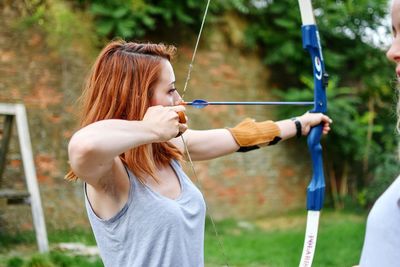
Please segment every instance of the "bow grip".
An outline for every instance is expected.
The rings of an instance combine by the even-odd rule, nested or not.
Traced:
[[[308,147],[311,155],[312,161],[313,177],[312,175],[311,181],[307,189],[307,210],[311,210],[318,211],[322,209],[323,204],[324,200],[325,184],[325,180],[323,168],[322,149],[320,142],[322,134],[323,125],[321,124],[316,126],[311,129],[307,139]]]

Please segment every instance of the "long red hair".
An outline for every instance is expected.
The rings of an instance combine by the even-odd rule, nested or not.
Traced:
[[[80,126],[84,127],[97,121],[109,119],[142,120],[148,108],[161,72],[161,63],[163,59],[170,61],[176,52],[175,46],[167,46],[162,44],[140,43],[127,42],[119,40],[110,43],[102,50],[91,70],[81,97],[82,113]],[[144,182],[141,177],[149,175],[158,181],[156,174],[157,166],[166,165],[173,159],[182,160],[182,153],[169,142],[143,145],[132,149],[119,156],[125,165],[137,176],[140,181]],[[69,180],[77,180],[78,178],[71,170],[65,177]]]

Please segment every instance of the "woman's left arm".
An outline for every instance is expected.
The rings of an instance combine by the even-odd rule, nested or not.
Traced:
[[[174,138],[171,142],[176,146],[184,153],[185,157],[187,157],[186,153],[186,149],[182,141],[182,138],[186,144],[188,150],[193,161],[207,160],[215,158],[229,154],[237,151],[240,147],[236,142],[232,135],[228,129],[197,130],[192,130],[188,129],[183,135],[183,137]]]
[[[198,130],[187,130],[182,137],[174,138],[171,142],[181,150],[186,155],[186,149],[182,141],[182,138],[185,142],[188,150],[193,161],[213,159],[222,156],[241,150],[245,152],[261,146],[275,143],[281,140],[285,140],[295,136],[298,130],[299,130],[294,120],[283,120],[275,122],[269,121],[258,123],[250,119],[243,121],[235,127],[228,129]],[[301,135],[308,135],[310,128],[323,122],[323,133],[326,134],[329,132],[330,128],[331,119],[325,115],[318,113],[307,113],[297,118],[301,127]]]

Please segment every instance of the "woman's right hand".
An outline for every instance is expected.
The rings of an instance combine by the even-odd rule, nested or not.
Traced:
[[[178,106],[163,106],[159,105],[150,107],[146,112],[143,118],[143,122],[145,122],[149,124],[153,131],[155,131],[159,138],[159,142],[164,142],[176,137],[181,134],[187,130],[187,123],[180,123],[179,116],[178,112],[185,112],[185,107],[180,105]]]

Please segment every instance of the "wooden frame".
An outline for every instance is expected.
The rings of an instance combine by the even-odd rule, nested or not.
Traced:
[[[0,115],[6,115],[6,120],[12,120],[15,116],[21,154],[22,156],[23,166],[25,175],[26,183],[30,197],[30,203],[38,247],[40,252],[48,252],[49,248],[46,228],[38,185],[31,144],[28,123],[25,106],[22,104],[8,104],[0,103]],[[7,152],[8,144],[11,133],[11,127],[5,127],[2,143],[2,148],[3,152]],[[2,174],[5,163],[5,153],[4,156],[0,156],[0,175]],[[7,135],[8,140],[4,140],[5,135]]]

